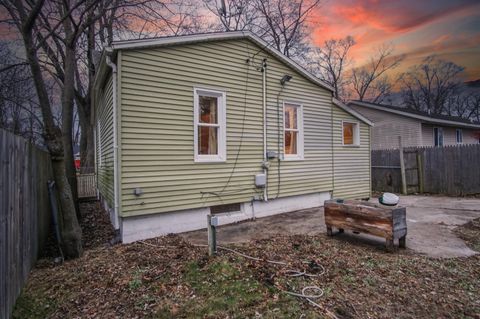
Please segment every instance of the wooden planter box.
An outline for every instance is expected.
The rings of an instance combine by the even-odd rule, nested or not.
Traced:
[[[341,233],[346,229],[356,232],[360,232],[385,238],[387,251],[394,251],[394,241],[398,239],[399,247],[405,248],[406,242],[407,227],[406,220],[406,207],[389,207],[377,205],[366,201],[346,200],[342,202],[337,202],[337,200],[327,200],[324,205],[325,222],[327,229],[327,235],[333,236],[332,228],[337,228]]]

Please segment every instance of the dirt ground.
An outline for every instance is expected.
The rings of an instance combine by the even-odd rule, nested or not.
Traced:
[[[467,257],[477,253],[468,246],[452,231],[458,226],[480,217],[480,199],[472,198],[461,198],[434,196],[412,196],[401,196],[399,205],[407,208],[407,224],[408,228],[407,243],[407,248],[419,253],[434,257]],[[314,235],[326,232],[323,215],[323,207],[276,215],[246,222],[219,227],[217,240],[223,244],[247,242],[251,240],[268,238],[274,235]],[[359,241],[370,244],[379,249],[383,249],[385,240],[362,234],[354,234],[348,231],[343,234],[338,234],[338,240],[349,240],[353,242]],[[186,239],[194,243],[206,243],[207,235],[205,229],[188,233],[181,235]],[[379,203],[377,198],[370,201]]]
[[[248,259],[232,251],[220,250],[217,257],[207,257],[205,247],[197,247],[179,235],[162,237],[126,245],[109,245],[113,230],[107,230],[108,218],[96,203],[82,206],[86,250],[83,257],[57,265],[50,258],[39,260],[16,304],[13,318],[429,318],[480,318],[480,266],[480,255],[451,258],[432,258],[408,249],[386,254],[378,241],[376,246],[350,235],[331,238],[322,233],[314,219],[309,219],[305,234],[293,234],[298,218],[275,223],[271,221],[270,229],[279,228],[278,233],[262,234],[265,238],[227,246],[257,259]],[[452,230],[473,249],[480,249],[480,218]],[[315,286],[319,289],[305,293],[322,295],[311,299],[315,304],[288,293],[301,293],[304,287]],[[245,223],[235,225],[238,233],[252,231]],[[308,216],[313,212],[297,212],[297,216]],[[266,260],[283,262],[272,264]]]

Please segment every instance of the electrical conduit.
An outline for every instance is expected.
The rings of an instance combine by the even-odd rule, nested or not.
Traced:
[[[266,70],[267,66],[266,59],[263,59],[262,66],[262,81],[263,103],[263,164],[262,162],[263,169],[263,173],[266,178],[263,196],[263,201],[268,201],[268,171],[267,167],[268,163],[267,156],[267,114],[266,96]]]

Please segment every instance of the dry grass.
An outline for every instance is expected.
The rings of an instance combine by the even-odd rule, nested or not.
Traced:
[[[434,259],[421,256],[406,251],[390,254],[362,243],[351,243],[322,235],[276,237],[234,247],[243,252],[256,257],[287,261],[288,267],[248,260],[230,252],[221,252],[216,258],[207,258],[205,248],[192,246],[177,235],[152,239],[144,243],[110,246],[95,240],[82,258],[56,266],[49,260],[42,260],[33,272],[17,303],[14,318],[238,318],[297,318],[304,314],[303,318],[325,317],[328,310],[339,318],[480,318],[480,257],[448,259]],[[300,291],[303,286],[317,285],[324,290],[324,296],[316,301],[323,307],[317,308],[298,298],[287,295],[283,291]],[[318,263],[327,269],[324,275],[311,278],[287,276],[286,269],[298,269],[316,273]],[[480,227],[458,229],[467,238],[480,238]],[[90,214],[100,217],[98,210],[90,210]]]

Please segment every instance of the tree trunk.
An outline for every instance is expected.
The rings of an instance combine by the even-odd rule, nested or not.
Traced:
[[[48,94],[41,70],[40,64],[38,60],[37,53],[33,39],[32,29],[22,29],[22,34],[27,56],[36,90],[44,124],[44,139],[50,154],[53,170],[55,180],[59,194],[61,213],[61,237],[64,254],[66,258],[75,258],[81,256],[82,252],[82,232],[77,219],[72,192],[66,176],[61,130],[55,124]]]
[[[82,253],[82,231],[77,218],[75,207],[75,202],[72,195],[72,191],[66,173],[65,175],[66,170],[64,158],[60,155],[59,157],[52,157],[52,166],[61,206],[60,224],[62,245],[62,250],[64,255],[67,259],[80,257]],[[52,142],[58,145],[58,148],[62,148],[62,139],[59,134],[57,139]]]
[[[91,23],[88,29],[87,36],[87,50],[88,72],[88,86],[86,96],[81,99],[77,99],[77,103],[79,112],[79,117],[81,129],[81,140],[80,144],[81,162],[81,169],[89,173],[94,172],[95,160],[94,158],[95,154],[94,130],[94,126],[91,121],[92,111],[92,99],[91,99],[96,70],[95,69],[94,59],[93,55],[95,51],[95,24]]]
[[[80,147],[81,161],[80,159],[81,167],[81,172],[88,173],[93,173],[95,164],[94,161],[94,140],[93,127],[90,122],[90,118],[88,115],[86,119],[80,117],[81,134],[80,143]]]
[[[74,75],[75,69],[75,49],[67,45],[65,51],[64,72],[65,76],[63,85],[62,104],[62,138],[64,149],[65,167],[68,181],[70,185],[74,201],[77,218],[80,219],[80,213],[78,203],[78,197],[76,175],[73,150],[73,116],[75,85]]]

